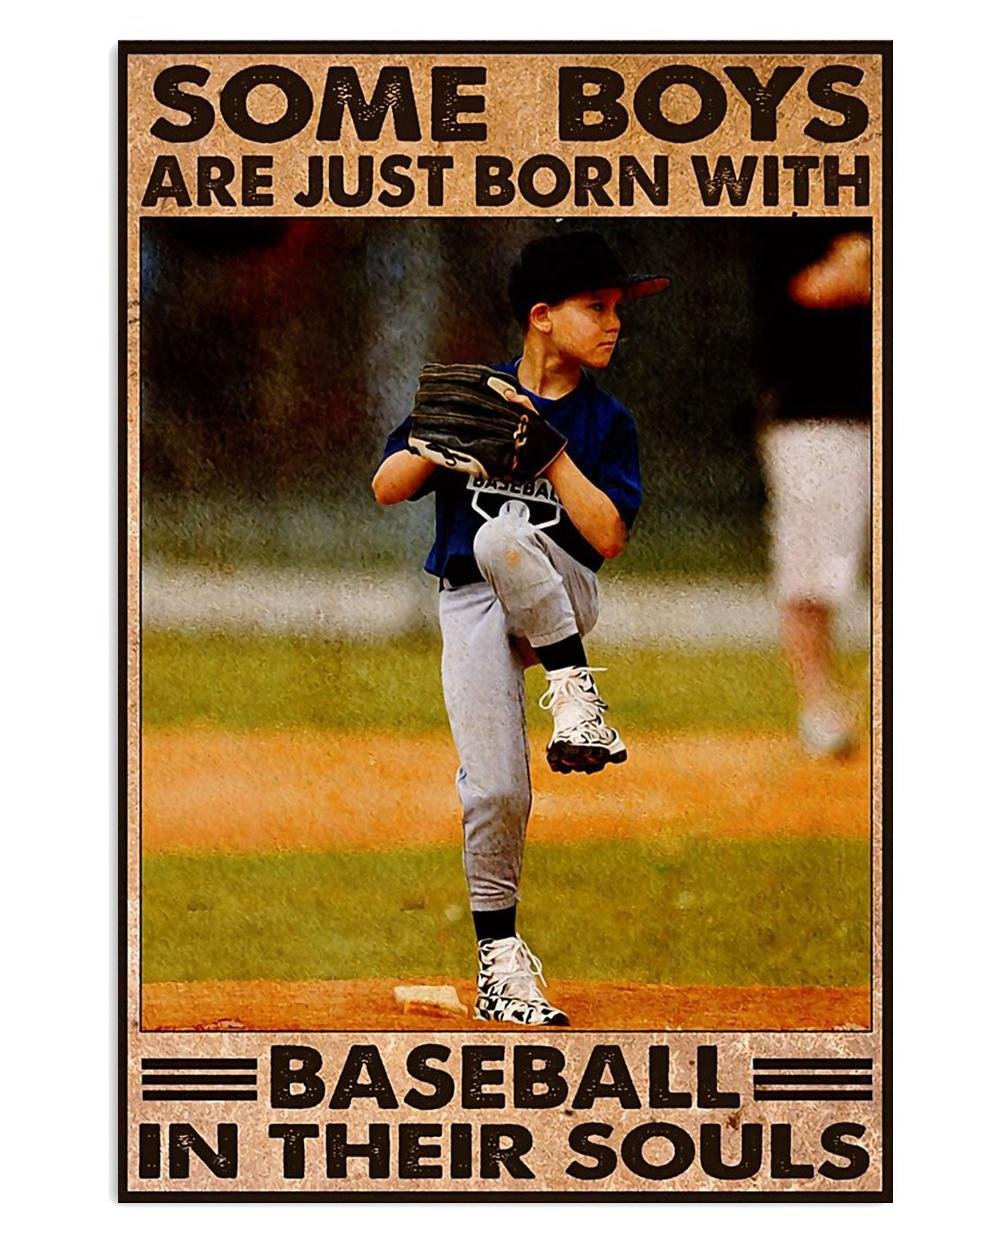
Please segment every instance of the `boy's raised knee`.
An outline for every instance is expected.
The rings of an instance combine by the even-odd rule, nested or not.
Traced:
[[[476,532],[473,543],[473,552],[478,565],[483,572],[488,568],[515,568],[521,563],[525,540],[531,529],[530,523],[515,514],[505,513],[486,521]]]

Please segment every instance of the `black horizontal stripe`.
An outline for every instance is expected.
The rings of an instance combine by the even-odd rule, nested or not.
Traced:
[[[843,1085],[847,1084],[872,1085],[873,1078],[871,1074],[852,1075],[848,1074],[815,1075],[799,1074],[776,1074],[774,1075],[754,1075],[754,1086],[763,1085],[790,1084],[797,1085]]]
[[[218,1086],[237,1084],[255,1084],[257,1079],[256,1073],[240,1074],[203,1074],[192,1073],[188,1074],[142,1075],[142,1085],[175,1085],[208,1084]]]
[[[142,1058],[141,1065],[144,1070],[195,1070],[256,1069],[259,1061],[255,1058],[222,1059],[216,1058]]]
[[[753,1068],[767,1070],[828,1069],[832,1070],[851,1069],[872,1069],[874,1060],[868,1058],[846,1058],[824,1059],[798,1058],[753,1058]]]
[[[824,1090],[808,1089],[754,1089],[754,1101],[803,1100],[822,1101],[855,1100],[855,1101],[872,1100],[872,1090],[846,1090],[828,1089]]]
[[[200,1100],[230,1101],[235,1100],[256,1100],[258,1095],[256,1091],[240,1089],[225,1090],[203,1089],[199,1090],[177,1089],[154,1089],[144,1088],[142,1095],[143,1100],[195,1101]]]

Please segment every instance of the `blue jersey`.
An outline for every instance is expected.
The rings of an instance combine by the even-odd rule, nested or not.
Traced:
[[[452,580],[481,580],[473,560],[473,538],[484,521],[496,515],[505,501],[515,497],[528,505],[532,522],[579,562],[596,571],[604,560],[573,525],[548,479],[543,476],[525,483],[483,479],[437,466],[413,499],[434,491],[436,503],[436,531],[433,545],[424,566],[429,573]],[[618,400],[598,387],[590,375],[584,372],[575,390],[555,400],[544,399],[519,386],[546,420],[567,438],[567,452],[584,475],[611,499],[629,530],[634,522],[642,500],[637,433],[631,414]],[[389,436],[382,459],[406,447],[411,422],[408,416]],[[497,366],[497,371],[516,377],[518,360]]]

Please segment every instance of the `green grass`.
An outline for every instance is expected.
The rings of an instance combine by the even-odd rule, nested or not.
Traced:
[[[563,846],[528,846],[525,867],[527,898],[519,912],[525,933],[562,976],[680,984],[863,985],[869,978],[869,872],[867,843],[833,839],[720,841],[678,838],[661,843],[611,841]],[[366,977],[469,976],[470,930],[458,847],[415,851],[146,857],[143,870],[143,977],[145,981],[266,978],[287,980]]]
[[[869,976],[869,875],[867,842],[829,838],[705,840],[687,825],[652,843],[622,839],[557,846],[527,843],[522,928],[561,976],[659,983],[861,985]],[[373,852],[147,856],[143,866],[143,975],[146,981],[261,978],[286,979],[468,975],[470,932],[458,840],[453,848]],[[231,728],[323,727],[359,731],[446,731],[436,638],[413,636],[382,644],[146,632],[143,641],[143,720],[149,727],[206,723]],[[775,651],[689,653],[603,649],[591,659],[609,667],[600,682],[622,728],[746,730],[789,727],[794,721],[794,702],[781,655]],[[847,656],[841,676],[857,690],[866,684],[867,655]],[[548,718],[531,702],[528,715],[542,732]],[[529,672],[529,694],[541,694],[543,676]]]
[[[209,723],[232,728],[302,726],[415,732],[446,727],[439,675],[438,639],[414,635],[383,644],[270,637],[241,637],[146,631],[142,642],[143,720],[147,726]],[[794,700],[783,661],[778,651],[718,651],[699,653],[601,648],[591,655],[592,662],[609,665],[599,682],[619,721],[635,729],[753,729],[786,727],[794,722]],[[868,660],[865,653],[845,657],[842,675],[854,687],[864,686]],[[537,668],[528,674],[529,694],[540,695],[545,684]],[[528,712],[542,723],[545,717],[532,703]]]

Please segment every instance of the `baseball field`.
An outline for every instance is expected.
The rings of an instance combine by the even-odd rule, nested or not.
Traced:
[[[465,893],[454,755],[440,694],[438,640],[421,634],[379,643],[145,631],[142,652],[142,938],[143,1026],[148,1029],[361,1030],[489,1026],[429,1007],[403,1009],[392,992],[400,985],[450,985],[471,1006],[475,954]],[[796,745],[792,691],[779,654],[774,650],[686,652],[603,648],[591,661],[609,666],[600,684],[631,753],[627,764],[595,776],[554,776],[543,761],[551,719],[534,705],[545,686],[540,670],[529,671],[529,713],[535,802],[529,828],[518,926],[545,964],[550,996],[582,1029],[867,1029],[870,1012],[870,794],[866,719],[859,753],[848,761],[809,761]],[[859,710],[867,716],[868,655],[847,655],[840,673]]]

